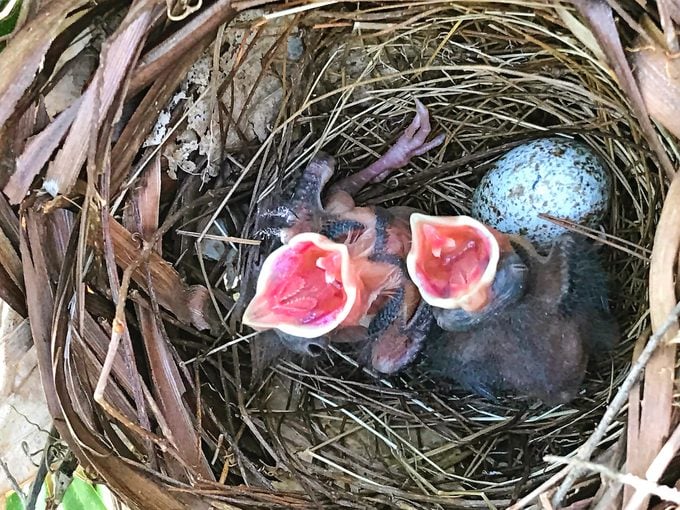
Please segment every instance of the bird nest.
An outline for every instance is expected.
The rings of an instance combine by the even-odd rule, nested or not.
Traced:
[[[130,502],[145,508],[224,508],[411,508],[506,507],[527,495],[549,491],[565,475],[564,465],[592,434],[629,371],[635,342],[649,334],[648,270],[653,240],[665,192],[664,165],[677,158],[675,139],[660,127],[651,135],[622,81],[604,62],[600,47],[572,8],[526,3],[359,3],[352,8],[331,5],[244,12],[172,60],[150,52],[127,72],[111,64],[140,31],[154,26],[147,10],[128,15],[102,51],[99,97],[90,90],[80,99],[100,114],[88,120],[74,107],[63,110],[47,128],[67,136],[39,185],[51,194],[24,193],[37,173],[21,175],[34,162],[20,161],[4,192],[15,202],[21,201],[21,257],[34,339],[45,347],[40,358],[50,408],[61,434],[80,459]],[[613,204],[601,232],[586,233],[604,240],[613,307],[624,333],[613,355],[592,365],[577,399],[554,408],[514,396],[493,402],[427,376],[417,361],[395,377],[380,376],[358,362],[354,353],[337,344],[315,359],[282,352],[239,323],[270,241],[262,239],[262,211],[274,204],[318,150],[334,155],[340,176],[365,167],[386,151],[413,116],[415,98],[428,106],[434,133],[447,136],[444,145],[417,158],[385,182],[367,187],[356,199],[358,204],[409,205],[434,214],[468,214],[472,192],[487,169],[507,150],[530,139],[559,134],[582,141],[598,153],[613,174]],[[626,415],[616,413],[597,443],[596,458],[617,470],[621,462]],[[600,477],[585,475],[569,499],[589,500],[600,487]],[[114,95],[102,86],[117,71],[129,81]],[[58,173],[73,158],[86,164],[83,175]],[[24,154],[46,140],[34,140],[16,152]],[[112,127],[103,120],[124,118]]]

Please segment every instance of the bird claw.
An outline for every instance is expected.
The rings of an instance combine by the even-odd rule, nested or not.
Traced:
[[[391,172],[407,165],[413,157],[420,156],[442,144],[446,137],[442,133],[429,142],[425,142],[431,131],[431,127],[429,113],[426,107],[416,98],[416,114],[411,124],[407,127],[394,145],[376,163],[385,168],[372,178],[371,182],[376,183],[385,180]]]
[[[344,179],[333,186],[333,189],[339,189],[347,191],[351,195],[356,194],[369,182],[375,183],[384,181],[392,172],[407,165],[413,157],[422,155],[443,143],[446,135],[440,134],[429,142],[425,142],[431,131],[430,119],[428,109],[416,98],[416,114],[410,125],[406,128],[395,144],[381,157],[368,167],[361,171]]]
[[[373,340],[371,347],[371,363],[373,368],[379,372],[389,374],[397,373],[411,363],[419,354],[429,334],[434,321],[431,307],[425,302],[421,301],[412,317],[405,324],[398,319],[387,326],[378,337]]]

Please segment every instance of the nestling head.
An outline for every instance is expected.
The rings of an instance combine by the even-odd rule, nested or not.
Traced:
[[[410,277],[417,286],[424,300],[434,307],[445,309],[462,309],[468,312],[474,312],[483,309],[492,299],[491,289],[497,273],[502,252],[512,250],[509,242],[506,237],[493,229],[468,216],[432,216],[414,212],[410,218],[412,238],[411,248],[407,256],[407,266]]]
[[[353,265],[346,244],[333,242],[321,234],[307,232],[296,235],[286,244],[271,253],[264,262],[257,281],[256,293],[244,312],[243,323],[257,330],[277,329],[289,335],[305,338],[316,338],[331,332],[351,316],[361,290],[361,282]]]

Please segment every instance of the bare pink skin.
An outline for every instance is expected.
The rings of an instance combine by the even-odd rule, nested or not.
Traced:
[[[370,276],[385,273],[385,264],[402,274],[398,261],[403,260],[410,247],[409,211],[398,208],[388,211],[378,207],[356,207],[353,196],[370,183],[383,181],[393,172],[407,165],[412,158],[423,154],[443,143],[446,136],[440,135],[427,142],[431,127],[428,110],[420,101],[416,100],[416,114],[412,122],[385,155],[366,168],[339,181],[330,187],[327,199],[322,203],[321,195],[326,184],[332,178],[335,162],[332,157],[320,154],[311,161],[299,180],[292,200],[282,211],[288,211],[288,225],[281,229],[281,239],[285,244],[293,235],[303,232],[319,232],[332,237],[324,228],[350,223],[360,226],[337,238],[338,242],[347,243],[351,253],[361,252],[362,263],[357,260],[357,271],[361,271],[366,292],[378,296],[370,308],[369,316],[378,313],[385,307],[397,312],[381,316],[381,324],[373,352],[374,367],[383,372],[394,372],[413,358],[429,327],[431,315],[413,303],[413,292],[401,292],[400,304],[394,303],[395,295],[408,288],[409,280],[405,273],[395,280]],[[290,335],[279,335],[281,341],[295,352],[317,353],[329,339],[308,339]],[[327,335],[333,341],[349,341],[348,335],[340,333],[340,329]],[[401,349],[396,345],[390,347],[389,337],[400,336],[405,355],[400,356]],[[368,249],[355,249],[354,244],[361,244]],[[368,334],[359,336],[356,341],[367,339]],[[370,264],[376,266],[376,271],[370,271]],[[385,324],[395,320],[399,324]],[[354,327],[355,333],[363,330]]]
[[[369,183],[375,183],[382,182],[394,171],[406,166],[413,157],[419,156],[441,145],[446,137],[442,133],[427,143],[426,140],[432,130],[428,110],[419,100],[415,98],[416,114],[413,120],[396,142],[384,155],[365,169],[337,182],[330,188],[330,192],[344,191],[353,196],[360,191]]]

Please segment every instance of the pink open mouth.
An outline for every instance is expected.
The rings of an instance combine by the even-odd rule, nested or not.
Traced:
[[[334,242],[317,233],[302,233],[291,238],[288,243],[271,253],[265,261],[258,279],[256,294],[244,312],[243,323],[257,330],[263,330],[275,328],[285,333],[304,338],[315,338],[329,333],[347,319],[357,300],[360,283],[352,266],[347,248],[344,244]]]
[[[423,299],[431,305],[440,308],[449,309],[462,308],[467,311],[476,311],[484,307],[490,299],[490,289],[496,273],[500,254],[499,243],[493,230],[474,219],[466,216],[456,216],[440,217],[414,213],[410,218],[412,237],[412,245],[407,257],[407,267],[411,278],[420,291]]]

